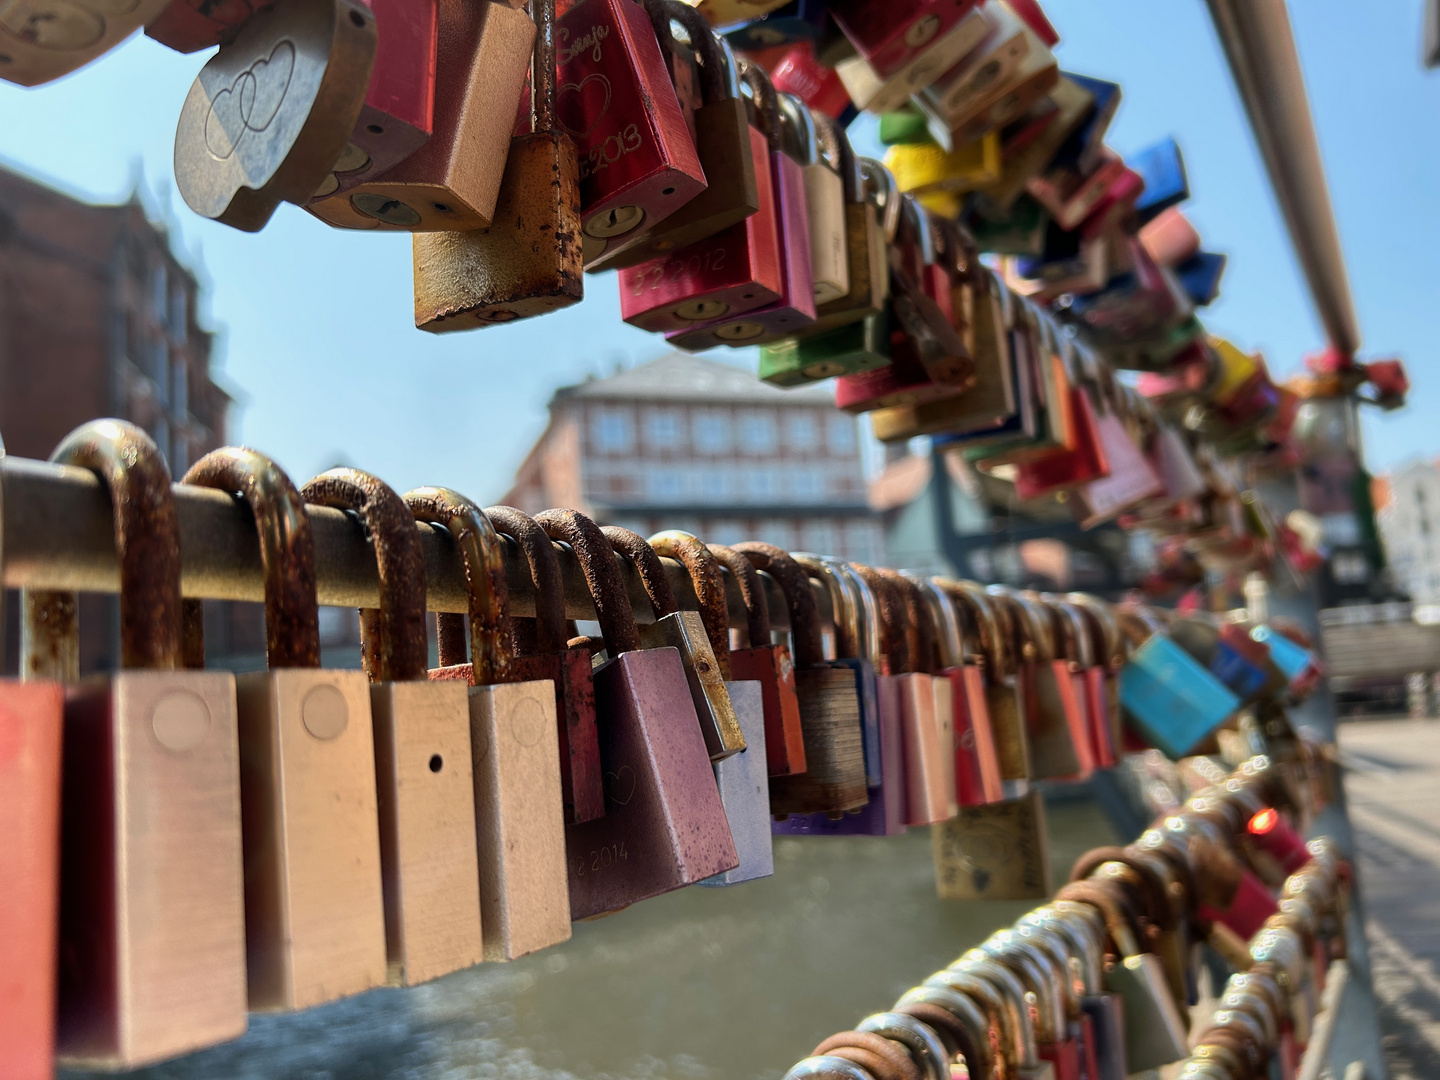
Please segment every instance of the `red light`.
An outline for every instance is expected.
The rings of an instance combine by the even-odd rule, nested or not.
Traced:
[[[1261,836],[1267,834],[1273,830],[1279,822],[1279,816],[1276,810],[1267,808],[1256,813],[1252,817],[1248,825],[1248,831],[1254,835]]]

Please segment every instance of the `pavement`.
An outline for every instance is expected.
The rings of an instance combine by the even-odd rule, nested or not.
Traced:
[[[1378,1009],[1384,1058],[1389,1080],[1437,1080],[1440,1076],[1440,901],[1440,719],[1352,721],[1340,724],[1337,738],[1347,770],[1345,784],[1366,912],[1371,974]]]

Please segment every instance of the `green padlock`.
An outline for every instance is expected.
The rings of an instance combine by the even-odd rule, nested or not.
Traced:
[[[842,375],[856,374],[890,365],[888,316],[882,313],[840,327],[811,335],[797,336],[761,346],[758,377],[777,386],[796,386]]]

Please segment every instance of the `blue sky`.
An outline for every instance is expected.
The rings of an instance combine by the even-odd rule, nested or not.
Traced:
[[[232,422],[232,437],[273,454],[300,481],[341,457],[375,471],[400,490],[424,483],[452,485],[485,502],[502,495],[519,460],[545,422],[545,402],[556,386],[660,355],[664,341],[620,322],[614,274],[588,278],[586,302],[562,313],[517,324],[437,337],[413,329],[409,238],[332,231],[296,208],[284,205],[264,231],[253,236],[197,219],[173,193],[171,158],[175,117],[204,55],[181,56],[140,37],[67,80],[31,91],[0,83],[0,159],[84,197],[113,201],[129,194],[142,163],[151,206],[170,222],[180,246],[206,265],[208,321],[220,332],[219,370],[243,402]],[[1300,0],[1291,9],[1358,313],[1365,356],[1403,355],[1416,385],[1409,408],[1386,418],[1367,410],[1365,424],[1371,466],[1378,469],[1415,455],[1440,453],[1440,434],[1422,419],[1440,405],[1440,388],[1431,377],[1433,297],[1440,277],[1440,218],[1434,209],[1440,161],[1440,75],[1419,66],[1420,0],[1358,5],[1351,0]],[[1045,7],[1063,38],[1057,52],[1065,68],[1121,82],[1125,95],[1109,141],[1124,154],[1173,133],[1185,153],[1193,197],[1187,208],[1209,247],[1231,256],[1221,298],[1207,313],[1208,326],[1248,349],[1260,348],[1283,374],[1324,343],[1202,0],[1046,0]],[[861,152],[878,153],[873,124],[863,118],[851,131]]]

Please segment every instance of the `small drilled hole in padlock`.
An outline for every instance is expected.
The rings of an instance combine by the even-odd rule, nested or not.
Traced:
[[[443,760],[442,756],[438,754],[433,754],[429,760],[429,768],[432,773],[439,773],[443,767]]]
[[[674,194],[676,189],[673,187],[669,187],[662,190],[662,194],[668,196]]]
[[[383,134],[384,130],[383,126],[378,124],[367,125],[367,132],[378,135]]]
[[[436,211],[443,213],[448,213],[452,212],[450,207],[446,204],[436,202],[431,204]]]
[[[7,54],[0,53],[0,63],[4,63],[6,64],[13,63],[13,57]]]
[[[363,16],[356,12],[350,12],[350,19],[357,28],[364,28],[366,25],[366,21]]]

